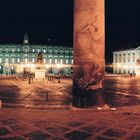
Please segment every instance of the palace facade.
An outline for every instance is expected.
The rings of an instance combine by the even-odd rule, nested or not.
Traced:
[[[43,62],[47,73],[51,72],[52,73],[57,73],[61,71],[64,74],[70,74],[71,72],[72,67],[73,63],[73,48],[69,47],[62,46],[48,45],[33,45],[29,44],[29,41],[28,36],[26,33],[24,36],[23,43],[21,44],[0,44],[0,72],[1,74],[22,73],[25,69],[27,66],[32,72],[34,71],[34,67],[37,57],[37,56],[40,51],[43,55]]]
[[[135,48],[127,49],[115,51],[113,53],[113,72],[116,74],[133,74],[139,76],[140,76],[140,47]]]

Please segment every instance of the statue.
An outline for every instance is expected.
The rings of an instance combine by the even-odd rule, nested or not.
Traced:
[[[43,55],[40,51],[37,56],[37,62],[36,60],[37,65],[37,69],[41,69],[42,67],[41,66],[43,63]]]
[[[37,61],[35,61],[39,64],[42,64],[43,62],[43,55],[40,51],[37,56]]]
[[[43,55],[40,51],[37,56],[36,64],[35,77],[36,80],[43,80],[44,82],[45,78],[45,65],[43,63]]]

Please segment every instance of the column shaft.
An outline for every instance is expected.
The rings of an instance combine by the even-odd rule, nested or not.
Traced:
[[[97,104],[103,104],[103,99],[101,94],[102,94],[103,87],[104,71],[104,64],[105,66],[104,60],[105,34],[105,27],[104,14],[105,16],[104,7],[104,0],[75,0],[74,5],[74,64],[73,85],[73,105],[77,107],[86,107],[91,106]]]

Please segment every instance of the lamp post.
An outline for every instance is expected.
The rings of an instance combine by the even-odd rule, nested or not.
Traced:
[[[58,78],[58,83],[60,83],[60,74]]]
[[[14,70],[13,66],[11,66],[10,70],[11,72],[12,77],[13,75]]]
[[[30,68],[31,70],[30,66],[31,68],[31,64],[29,64],[27,65],[28,69],[28,77],[29,79],[28,84],[31,84],[31,73]]]
[[[57,64],[58,72],[58,83],[60,83],[60,72],[61,64]]]
[[[28,84],[31,84],[31,73],[29,71],[29,80]]]

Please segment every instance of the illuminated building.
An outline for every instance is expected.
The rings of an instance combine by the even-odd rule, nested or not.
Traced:
[[[62,68],[63,65],[63,73],[66,74],[70,74],[71,70],[71,67],[70,67],[73,63],[73,48],[63,46],[47,45],[31,45],[29,42],[28,36],[26,33],[24,36],[23,43],[21,44],[0,44],[0,73],[3,74],[3,73],[5,74],[18,73],[23,72],[23,66],[25,66],[27,64],[33,64],[35,63],[37,58],[37,55],[40,51],[43,55],[43,62],[45,66],[46,64],[46,71],[49,71],[50,68],[52,73],[57,73],[57,71],[55,67],[55,65],[60,64]]]
[[[140,75],[140,62],[139,64],[140,60],[140,47],[135,48],[127,49],[115,51],[113,53],[113,72],[116,74],[133,74]]]

